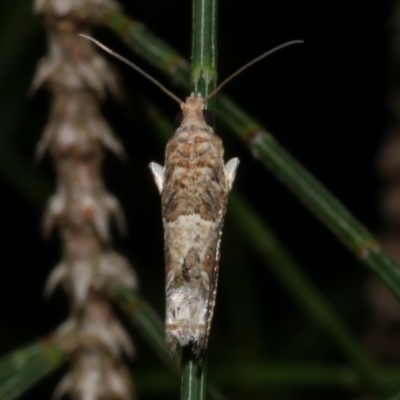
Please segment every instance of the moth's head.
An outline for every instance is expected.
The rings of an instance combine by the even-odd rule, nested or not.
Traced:
[[[196,124],[200,124],[205,123],[206,125],[213,126],[214,121],[213,114],[209,111],[204,108],[205,100],[200,93],[196,96],[192,92],[191,95],[185,99],[187,100],[181,103],[180,106],[182,111],[177,115],[176,119],[176,123],[178,126]]]
[[[180,125],[189,125],[202,123],[201,122],[203,118],[202,115],[202,111],[204,107],[203,97],[200,94],[199,97],[195,97],[193,93],[190,96],[186,98],[186,101],[181,103],[180,105],[182,112],[181,118]]]
[[[200,113],[204,108],[204,99],[201,94],[202,93],[198,93],[196,97],[194,93],[190,93],[192,94],[190,96],[186,98],[185,102],[181,102],[180,106],[183,112],[197,112],[199,109]]]

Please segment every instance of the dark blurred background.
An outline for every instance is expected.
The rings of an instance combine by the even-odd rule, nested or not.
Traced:
[[[278,1],[274,2],[219,0],[219,78],[223,78],[254,57],[288,40],[305,39],[305,45],[289,47],[257,64],[230,83],[224,91],[244,109],[258,120],[368,228],[379,235],[383,225],[380,215],[380,184],[376,171],[376,161],[390,118],[386,110],[388,25],[393,6],[387,1]],[[40,19],[32,16],[30,0],[14,2],[0,0],[0,208],[1,212],[0,303],[0,351],[4,354],[50,332],[66,319],[69,309],[64,295],[60,290],[50,299],[44,299],[43,289],[47,276],[61,258],[57,234],[47,242],[41,237],[40,224],[47,197],[54,191],[55,178],[51,160],[48,156],[39,164],[34,163],[34,151],[47,119],[50,99],[45,88],[29,97],[29,87],[38,61],[46,53],[46,37]],[[343,354],[325,331],[311,322],[268,270],[246,241],[228,208],[223,240],[219,290],[210,346],[210,367],[244,363],[293,362],[347,364]],[[124,239],[114,232],[115,247],[132,261],[140,280],[141,293],[163,316],[164,300],[163,250],[160,200],[148,167],[150,161],[163,162],[163,148],[143,104],[144,97],[155,104],[173,120],[177,110],[176,104],[140,75],[112,60],[121,73],[127,101],[122,105],[110,98],[104,104],[104,114],[125,146],[130,161],[124,164],[108,153],[104,168],[106,186],[120,201],[126,214],[129,233]],[[241,161],[235,187],[273,228],[308,276],[359,340],[364,341],[371,321],[365,284],[370,275],[322,224],[291,195],[287,189],[260,164],[240,142],[217,121],[217,129],[225,144],[227,159],[238,155]],[[191,3],[177,0],[122,3],[126,13],[141,22],[184,55],[190,57],[191,29]],[[351,399],[355,394],[345,390],[325,388],[243,387],[233,392],[226,387],[226,393],[236,399],[262,398],[289,399]],[[138,64],[182,97],[186,95],[107,32],[99,30],[93,34],[111,47]],[[163,367],[138,333],[132,332],[137,350],[137,359],[132,365],[133,371]],[[60,373],[28,393],[23,399],[49,398]],[[139,398],[152,398],[140,392]]]

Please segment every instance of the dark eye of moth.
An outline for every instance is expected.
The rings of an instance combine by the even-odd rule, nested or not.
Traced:
[[[210,111],[205,109],[204,111],[203,109],[203,116],[206,123],[208,125],[212,127],[214,124],[214,119],[215,121],[214,115],[215,114]]]
[[[182,111],[180,111],[176,114],[175,119],[175,123],[178,128],[181,124],[183,119],[183,115]]]

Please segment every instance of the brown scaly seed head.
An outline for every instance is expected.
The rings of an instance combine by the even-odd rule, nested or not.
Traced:
[[[103,155],[102,143],[115,151],[118,155],[123,156],[124,152],[121,144],[113,135],[108,125],[100,115],[95,95],[85,90],[76,91],[62,92],[55,96],[50,119],[38,148],[38,157],[42,156],[46,148],[50,148],[56,165],[58,180],[57,192],[50,200],[45,214],[44,225],[45,232],[48,237],[55,223],[62,227],[78,228],[87,224],[94,226],[100,238],[103,242],[109,241],[109,218],[115,218],[121,231],[125,232],[125,225],[122,211],[117,200],[105,190],[101,175],[101,170]]]
[[[35,91],[45,83],[58,92],[66,90],[77,90],[89,88],[94,91],[99,98],[104,98],[107,90],[117,97],[121,96],[121,90],[118,81],[118,75],[109,63],[95,50],[93,45],[89,41],[83,40],[78,36],[79,31],[87,31],[80,26],[70,25],[57,21],[56,29],[48,32],[48,43],[49,53],[39,62],[35,76],[31,86],[31,91]]]
[[[88,348],[98,346],[104,349],[108,352],[115,358],[121,358],[123,354],[132,357],[134,354],[133,346],[129,336],[124,329],[116,317],[111,307],[108,299],[104,296],[92,290],[83,308],[75,307],[68,320],[59,327],[56,333],[58,342],[64,350],[70,353],[77,351],[83,348]]]
[[[63,251],[63,261],[57,265],[50,275],[47,282],[45,290],[45,295],[50,295],[56,287],[60,285],[65,288],[71,299],[73,306],[80,306],[85,304],[91,289],[97,290],[104,293],[116,285],[121,285],[133,289],[137,289],[137,278],[132,268],[126,258],[111,250],[103,248],[90,226],[83,230],[70,230],[63,228],[61,234],[64,242]]]
[[[108,12],[116,9],[114,1],[100,0],[37,0],[36,11],[43,12],[48,33],[49,55],[40,63],[32,88],[35,89],[44,83],[50,88],[53,96],[51,117],[44,136],[38,148],[39,157],[49,148],[56,166],[58,179],[57,192],[49,202],[45,220],[45,229],[49,232],[54,224],[58,226],[63,246],[63,259],[50,276],[46,292],[50,292],[59,284],[63,285],[69,295],[72,310],[70,318],[58,331],[58,341],[71,357],[71,371],[61,383],[57,392],[59,397],[68,392],[72,398],[115,400],[127,400],[132,398],[128,371],[121,365],[123,353],[132,355],[133,349],[129,338],[113,313],[106,295],[108,288],[116,283],[136,288],[136,280],[125,259],[112,251],[109,246],[109,219],[113,216],[122,221],[122,216],[117,200],[106,191],[101,176],[103,144],[121,156],[123,147],[113,136],[109,127],[100,114],[98,100],[104,97],[107,90],[117,92],[117,77],[103,57],[94,50],[93,45],[78,37],[78,33],[84,31]]]
[[[119,157],[123,159],[125,155],[121,142],[114,136],[111,128],[102,116],[99,107],[98,100],[94,94],[86,89],[80,90],[57,91],[53,96],[52,107],[49,120],[42,137],[37,147],[36,159],[41,159],[48,148],[51,148],[52,155],[56,158],[70,156],[77,156],[81,155],[86,158],[98,148],[101,144],[113,152]]]
[[[68,229],[72,232],[75,230],[79,231],[83,226],[93,227],[93,232],[100,242],[107,244],[110,240],[109,224],[113,218],[116,222],[122,234],[126,231],[124,215],[117,199],[106,191],[99,174],[93,173],[94,164],[78,162],[72,158],[66,158],[58,163],[59,182],[56,194],[50,198],[45,212],[43,224],[45,234],[48,238],[55,224],[61,229]]]
[[[205,120],[203,115],[204,101],[200,94],[197,98],[192,94],[181,106],[183,116],[181,124],[167,144],[164,169],[152,162],[151,168],[162,197],[162,208],[164,231],[166,274],[166,342],[172,353],[175,353],[178,345],[183,346],[191,345],[199,358],[206,348],[215,301],[219,262],[219,248],[224,215],[226,210],[227,196],[233,181],[238,162],[235,158],[224,167],[222,142]]]

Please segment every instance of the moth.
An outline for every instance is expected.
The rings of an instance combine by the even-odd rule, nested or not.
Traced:
[[[165,323],[166,343],[172,354],[176,354],[178,347],[191,346],[196,356],[201,358],[207,346],[216,298],[219,267],[221,237],[228,196],[234,181],[239,161],[236,157],[225,163],[223,158],[224,150],[221,139],[214,132],[210,118],[210,112],[205,109],[206,102],[213,96],[229,81],[245,69],[283,47],[302,42],[298,40],[285,43],[272,49],[246,64],[226,79],[206,97],[192,93],[184,102],[137,66],[92,38],[85,35],[79,35],[92,41],[106,51],[132,67],[153,82],[172,98],[180,104],[179,126],[166,146],[164,167],[154,162],[149,164],[157,187],[161,195],[166,273],[166,319]]]
[[[224,165],[223,156],[224,151],[222,141],[214,132],[213,128],[206,122],[204,106],[206,101],[200,94],[196,96],[192,93],[181,106],[182,118],[180,125],[166,147],[164,167],[154,163],[149,164],[161,196],[165,249],[166,281],[166,344],[174,355],[178,345],[182,347],[192,344],[194,351],[198,357],[206,347],[215,303],[219,261],[219,248],[228,195],[234,180],[239,160],[235,157]]]

